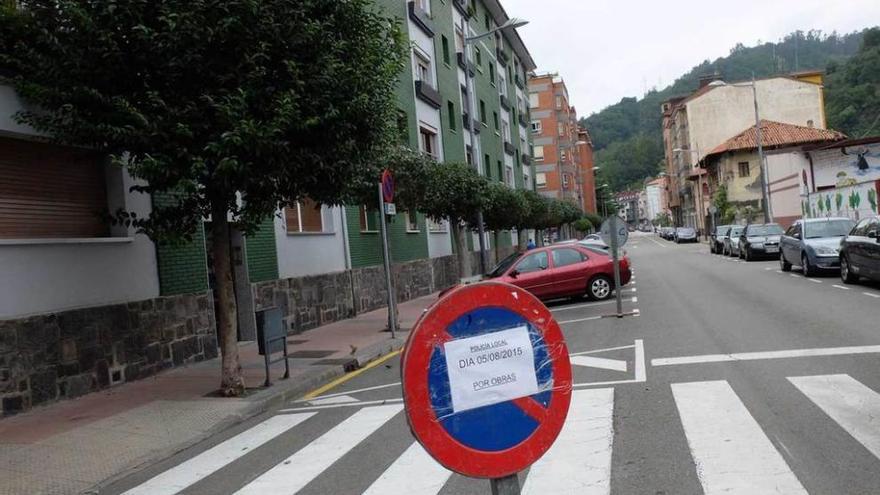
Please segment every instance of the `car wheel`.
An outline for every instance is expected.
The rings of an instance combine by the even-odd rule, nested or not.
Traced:
[[[750,248],[746,248],[743,257],[743,259],[748,262],[752,261],[753,256]]]
[[[604,275],[598,275],[589,281],[587,289],[587,294],[590,299],[597,300],[603,300],[607,299],[611,296],[613,288],[613,283],[610,278]]]
[[[710,253],[712,254],[716,254],[716,249],[714,244],[710,244]]]
[[[811,266],[808,258],[806,254],[803,254],[801,260],[802,268],[804,277],[810,277],[815,276],[816,272],[815,268]]]
[[[846,256],[842,256],[840,260],[840,273],[842,281],[847,284],[852,284],[857,283],[859,278],[857,275],[853,274],[850,268],[850,264]]]
[[[780,262],[781,270],[787,272],[791,271],[792,265],[786,261],[784,254],[780,253]]]

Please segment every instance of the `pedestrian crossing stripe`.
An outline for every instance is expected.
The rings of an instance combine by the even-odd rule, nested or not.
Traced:
[[[797,476],[727,381],[671,383],[671,390],[697,476],[706,494],[727,493],[807,493]],[[523,489],[524,494],[551,493],[608,494],[611,489],[611,468],[614,437],[614,388],[608,387],[573,391],[571,407],[561,433],[549,451],[525,473]],[[329,470],[335,463],[402,412],[402,404],[387,404],[362,408],[283,460],[242,487],[236,494],[249,495],[295,494]],[[279,414],[236,435],[127,491],[124,495],[170,495],[179,493],[234,463],[315,416],[318,412],[299,412],[292,414]],[[788,381],[829,418],[876,457],[880,459],[880,430],[876,427],[875,418],[880,416],[880,394],[847,375],[832,375],[789,377]],[[417,442],[412,442],[363,492],[368,495],[427,495],[441,493],[454,474],[435,462]]]

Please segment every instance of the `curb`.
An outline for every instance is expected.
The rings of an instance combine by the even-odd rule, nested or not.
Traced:
[[[192,447],[236,425],[267,412],[291,400],[298,399],[312,390],[348,373],[343,365],[333,365],[296,378],[297,382],[287,387],[280,387],[290,382],[279,379],[273,382],[273,386],[246,398],[229,400],[239,400],[252,403],[241,411],[223,419],[203,433],[187,441],[171,447],[157,451],[147,456],[136,465],[113,475],[82,492],[81,495],[91,495],[100,493],[107,487],[135,473]],[[358,369],[368,363],[403,347],[410,329],[401,329],[396,339],[389,338],[385,341],[370,345],[351,356]]]

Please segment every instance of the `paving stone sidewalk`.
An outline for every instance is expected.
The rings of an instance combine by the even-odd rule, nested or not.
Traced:
[[[42,495],[99,493],[100,486],[190,446],[234,424],[264,411],[286,400],[297,398],[345,372],[346,367],[358,366],[401,347],[410,329],[422,313],[438,296],[433,294],[398,305],[402,330],[394,340],[386,330],[386,311],[382,309],[311,330],[288,338],[288,348],[296,357],[291,360],[291,378],[282,381],[283,362],[272,365],[272,387],[262,388],[265,375],[263,361],[255,343],[243,343],[240,348],[242,364],[250,394],[244,398],[230,399],[211,397],[219,385],[219,362],[215,359],[168,371],[144,380],[128,383],[100,392],[34,409],[26,413],[0,420],[0,495]]]

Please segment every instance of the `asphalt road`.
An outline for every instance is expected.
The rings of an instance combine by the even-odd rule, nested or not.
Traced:
[[[548,454],[520,477],[525,493],[636,494],[744,493],[880,494],[880,285],[843,286],[835,274],[808,280],[797,271],[783,274],[774,260],[748,263],[709,254],[705,244],[677,245],[653,237],[636,235],[626,247],[634,265],[635,280],[623,291],[625,318],[603,318],[614,312],[615,304],[562,301],[548,304],[563,328],[572,357],[575,387],[567,424]],[[294,402],[234,428],[114,484],[102,493],[187,494],[259,493],[352,494],[489,493],[488,482],[451,474],[426,456],[410,434],[400,400],[399,361],[395,356],[309,401]]]

